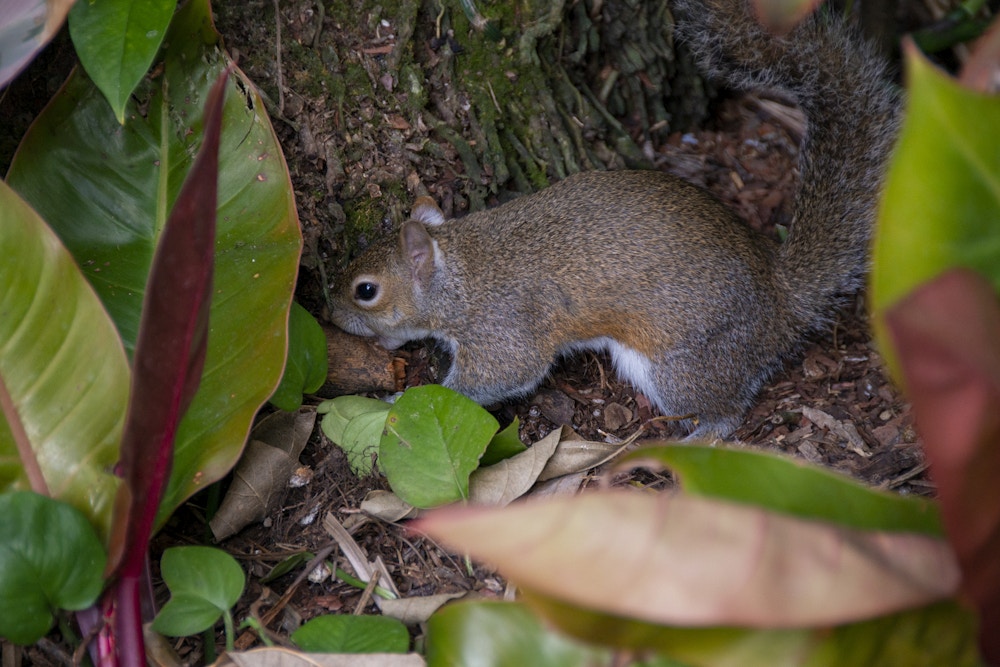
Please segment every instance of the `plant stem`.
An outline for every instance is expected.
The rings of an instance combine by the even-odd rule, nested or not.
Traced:
[[[230,653],[234,651],[235,631],[231,610],[227,609],[222,614],[224,623],[226,640],[226,650]]]
[[[8,424],[14,440],[26,475],[33,491],[42,495],[49,496],[50,494],[40,466],[33,450],[31,444],[2,375],[0,373],[0,408]]]
[[[335,568],[335,575],[338,579],[349,585],[363,590],[367,588],[368,584],[362,580],[351,575],[342,569]],[[385,599],[396,599],[396,597],[391,591],[379,586],[375,586],[374,593]]]
[[[204,631],[202,635],[204,658],[204,664],[213,664],[216,660],[217,657],[215,643],[215,633],[213,627],[210,627]]]

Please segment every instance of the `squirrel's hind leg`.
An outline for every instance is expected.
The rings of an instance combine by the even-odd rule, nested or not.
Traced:
[[[480,404],[486,406],[526,396],[533,392],[546,378],[554,360],[554,355],[547,357],[535,348],[524,349],[515,354],[509,348],[463,344],[457,344],[452,348],[451,365],[441,384],[463,394]]]
[[[742,423],[745,415],[753,401],[757,382],[745,368],[742,373],[739,364],[707,363],[703,355],[675,350],[666,354],[664,359],[651,367],[650,387],[636,385],[665,416],[678,417],[694,416],[680,423],[690,431],[684,440],[711,440],[728,438]]]

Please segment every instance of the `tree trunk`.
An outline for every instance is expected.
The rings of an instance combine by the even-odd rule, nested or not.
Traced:
[[[271,0],[218,4],[218,25],[230,48],[240,53],[241,64],[265,93],[288,159],[307,242],[299,296],[313,312],[321,312],[330,281],[346,259],[404,217],[415,195],[430,194],[449,216],[480,209],[517,194],[539,189],[580,170],[651,166],[652,148],[672,132],[688,129],[706,117],[706,95],[689,57],[673,41],[673,16],[664,0],[497,0],[370,0],[328,1],[325,10],[311,2],[282,0],[276,17]],[[280,24],[282,38],[279,55],[274,34]]]

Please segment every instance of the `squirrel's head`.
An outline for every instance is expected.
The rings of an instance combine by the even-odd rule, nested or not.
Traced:
[[[426,315],[428,306],[424,297],[441,262],[440,249],[426,228],[444,224],[445,216],[430,197],[419,197],[414,204],[410,219],[404,222],[397,235],[381,240],[352,262],[336,282],[331,298],[332,302],[331,320],[343,330],[356,335],[378,337],[381,345],[392,350],[408,341],[430,336]]]

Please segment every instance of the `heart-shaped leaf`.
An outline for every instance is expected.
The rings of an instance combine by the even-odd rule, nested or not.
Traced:
[[[81,610],[93,604],[103,587],[102,575],[106,557],[99,538],[85,516],[69,505],[35,493],[23,491],[0,494],[0,593],[0,636],[19,644],[33,644],[46,633],[52,624],[54,609]]]
[[[372,473],[374,456],[377,452],[384,428],[386,418],[391,406],[383,401],[359,396],[341,396],[320,404],[316,410],[324,416],[321,422],[321,428],[326,436],[345,452],[350,466],[356,476],[366,476]]]
[[[505,428],[494,435],[487,447],[480,461],[480,466],[484,467],[493,465],[526,451],[527,447],[522,443],[519,437],[519,420],[516,416],[513,421]]]
[[[171,547],[164,551],[160,564],[162,577],[171,593],[171,598],[153,621],[153,629],[170,636],[185,636],[197,633],[209,628],[240,599],[245,583],[245,575],[241,567],[230,555],[219,549],[199,546]]]

